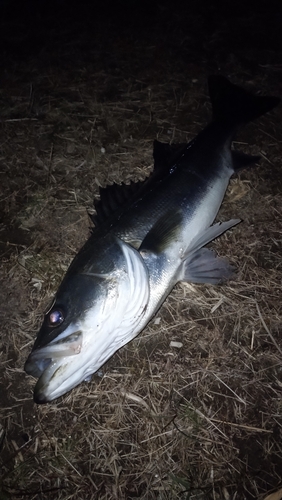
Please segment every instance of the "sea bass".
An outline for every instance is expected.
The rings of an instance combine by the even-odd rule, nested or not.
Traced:
[[[25,364],[25,371],[38,379],[34,391],[35,403],[46,403],[64,394],[92,375],[118,350],[141,332],[178,281],[216,284],[224,281],[232,275],[233,270],[226,260],[216,256],[206,245],[224,232],[238,223],[238,219],[212,225],[220,207],[231,176],[234,172],[255,162],[260,159],[231,149],[232,139],[239,126],[257,118],[277,105],[279,101],[277,97],[256,96],[231,83],[224,76],[211,76],[208,81],[214,119],[189,144],[171,145],[154,141],[154,170],[146,180],[128,184],[114,184],[100,190],[100,200],[95,203],[94,229],[88,240],[73,260],[57,292],[53,305],[47,313],[32,350]]]

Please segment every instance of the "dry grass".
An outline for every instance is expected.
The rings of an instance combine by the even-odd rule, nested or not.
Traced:
[[[167,38],[158,38],[159,32],[144,36],[126,30],[106,36],[106,28],[95,31],[95,44],[86,32],[72,38],[71,24],[62,39],[49,39],[39,54],[19,59],[7,52],[0,96],[2,102],[1,177],[1,208],[3,216],[0,228],[1,284],[0,395],[1,499],[113,499],[172,500],[180,498],[198,500],[261,500],[270,492],[281,488],[282,454],[281,446],[282,406],[281,326],[282,322],[281,295],[282,270],[281,261],[281,107],[240,133],[236,147],[252,154],[262,153],[261,166],[232,180],[218,218],[241,217],[244,222],[212,244],[219,253],[227,256],[238,268],[237,279],[221,287],[179,284],[142,334],[115,355],[102,369],[103,375],[81,385],[54,403],[38,407],[32,403],[33,380],[23,373],[23,364],[32,346],[42,316],[72,258],[88,235],[90,223],[87,213],[100,184],[144,178],[152,168],[152,141],[156,138],[169,142],[189,141],[205,124],[210,111],[206,92],[206,75],[220,63],[222,72],[238,83],[246,83],[269,94],[281,94],[278,65],[272,64],[272,51],[258,54],[254,48],[248,48],[253,67],[242,52],[214,51],[224,35],[216,30],[214,37],[196,52],[197,33],[190,33],[191,48],[183,31],[167,21],[170,31]]]

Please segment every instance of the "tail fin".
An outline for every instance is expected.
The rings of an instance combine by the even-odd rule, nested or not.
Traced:
[[[216,120],[223,120],[234,125],[246,123],[253,120],[266,113],[278,105],[280,99],[276,97],[266,96],[256,96],[238,86],[233,84],[226,78],[220,75],[214,75],[209,77],[208,81],[210,97],[213,109],[213,118]]]

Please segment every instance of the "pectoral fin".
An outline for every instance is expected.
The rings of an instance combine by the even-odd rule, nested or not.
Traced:
[[[150,230],[144,239],[139,249],[139,253],[146,252],[151,252],[157,254],[162,252],[172,244],[178,236],[181,226],[183,219],[182,213],[179,211],[171,211],[162,216],[161,216]]]

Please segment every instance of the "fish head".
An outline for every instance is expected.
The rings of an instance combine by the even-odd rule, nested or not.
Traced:
[[[76,272],[77,266],[66,276],[58,290],[55,300],[51,308],[46,314],[31,353],[26,361],[24,369],[28,374],[38,378],[34,391],[34,399],[36,403],[45,403],[53,400],[69,391],[94,373],[123,345],[133,338],[140,330],[140,324],[145,313],[149,299],[149,285],[148,272],[140,253],[122,241],[119,245],[115,266],[103,273],[92,272],[91,266],[78,267],[79,272]]]

